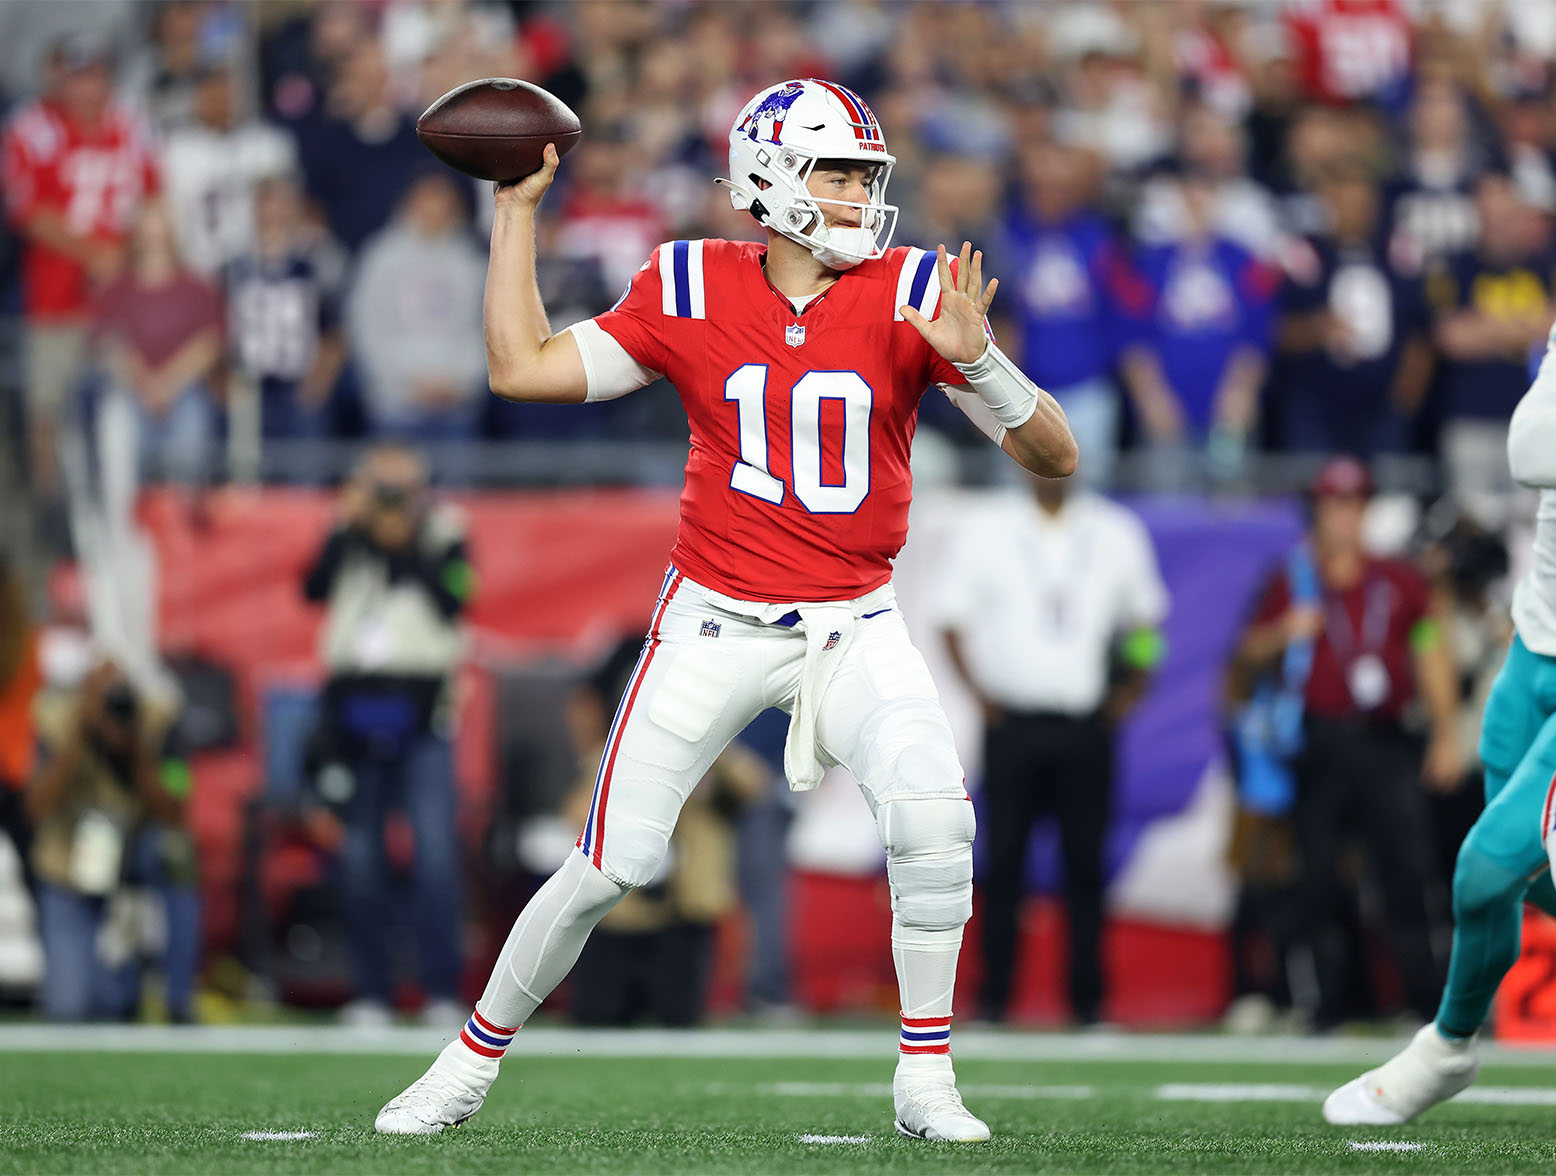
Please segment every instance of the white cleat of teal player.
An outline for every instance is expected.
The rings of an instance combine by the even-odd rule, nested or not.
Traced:
[[[1419,1030],[1406,1048],[1386,1063],[1333,1091],[1323,1103],[1323,1116],[1329,1124],[1386,1126],[1403,1124],[1432,1107],[1457,1095],[1473,1083],[1481,1067],[1474,1038],[1447,1038],[1432,1023]]]
[[[375,1131],[384,1134],[420,1135],[439,1133],[447,1128],[459,1126],[480,1108],[498,1070],[497,1060],[473,1058],[457,1039],[444,1048],[427,1072],[382,1108],[375,1119]]]
[[[950,1056],[942,1054],[923,1055],[903,1055],[897,1065],[893,1085],[897,1131],[903,1135],[928,1140],[958,1142],[984,1142],[990,1139],[988,1125],[967,1110],[955,1085],[955,1077]]]

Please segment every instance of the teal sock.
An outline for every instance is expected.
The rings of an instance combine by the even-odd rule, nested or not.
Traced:
[[[1518,957],[1521,933],[1521,898],[1526,885],[1525,878],[1496,865],[1466,843],[1458,858],[1453,887],[1455,926],[1447,982],[1436,1020],[1439,1031],[1448,1037],[1468,1037],[1477,1032],[1487,1015],[1500,982]]]

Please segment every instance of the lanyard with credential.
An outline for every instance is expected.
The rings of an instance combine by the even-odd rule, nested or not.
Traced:
[[[1388,698],[1391,682],[1382,656],[1393,610],[1393,593],[1388,581],[1371,574],[1364,581],[1364,608],[1360,635],[1354,628],[1343,600],[1338,593],[1326,597],[1324,608],[1326,636],[1337,661],[1344,672],[1351,695],[1358,708],[1365,711],[1376,709]]]

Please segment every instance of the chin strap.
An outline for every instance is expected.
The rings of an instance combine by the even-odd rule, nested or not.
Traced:
[[[878,238],[867,229],[825,229],[823,221],[823,231],[827,233],[828,240],[819,242],[796,241],[811,252],[816,259],[830,269],[845,270],[860,264],[865,258],[859,254],[872,252]],[[791,239],[795,239],[771,222],[771,215],[755,191],[724,177],[716,177],[714,183],[730,189],[733,206],[738,210],[747,210],[762,226]],[[845,253],[836,253],[835,246],[841,244],[840,234],[861,234],[857,242],[870,248]]]

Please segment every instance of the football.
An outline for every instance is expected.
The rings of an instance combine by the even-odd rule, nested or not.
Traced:
[[[566,154],[581,136],[581,123],[569,107],[547,91],[520,79],[486,78],[465,83],[434,101],[417,121],[417,135],[424,146],[446,165],[479,179],[507,182],[528,176],[542,167],[545,144],[554,143],[559,154]]]

